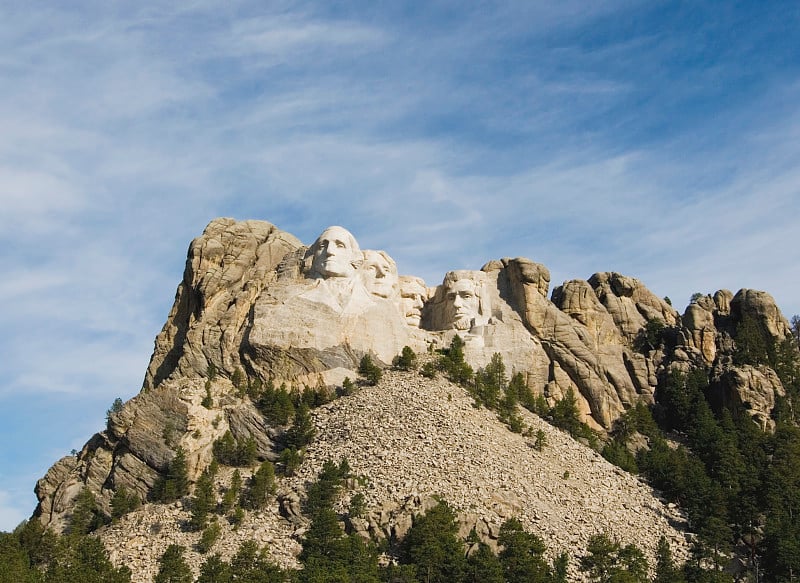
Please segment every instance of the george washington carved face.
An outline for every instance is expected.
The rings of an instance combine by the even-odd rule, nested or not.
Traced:
[[[338,225],[326,228],[311,247],[312,256],[311,275],[324,278],[337,277],[352,277],[363,259],[358,243],[350,232]]]

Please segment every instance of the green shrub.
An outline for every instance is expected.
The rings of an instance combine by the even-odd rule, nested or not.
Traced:
[[[394,358],[393,364],[398,370],[407,371],[415,369],[417,365],[417,354],[408,346],[404,346],[400,355]]]
[[[373,386],[379,382],[382,376],[382,370],[375,364],[370,356],[367,354],[362,357],[359,366],[359,374],[363,376],[367,384]]]

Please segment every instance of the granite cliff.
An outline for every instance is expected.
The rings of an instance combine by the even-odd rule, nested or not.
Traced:
[[[779,342],[791,330],[768,293],[748,289],[696,297],[682,315],[634,278],[607,271],[551,288],[548,268],[523,257],[488,261],[480,270],[448,272],[440,285],[430,286],[414,276],[399,276],[394,261],[383,251],[361,250],[354,236],[340,227],[327,228],[310,247],[267,222],[215,219],[190,246],[184,274],[165,325],[158,336],[141,392],[109,417],[107,428],[91,438],[77,455],[60,459],[37,484],[37,518],[57,531],[67,528],[77,495],[87,487],[108,515],[112,496],[122,486],[144,501],[180,446],[187,456],[189,478],[195,480],[211,460],[213,443],[229,431],[238,440],[254,439],[259,459],[276,460],[276,443],[285,428],[268,422],[242,388],[253,383],[336,390],[346,378],[356,379],[359,360],[366,355],[385,368],[406,345],[421,354],[448,346],[457,333],[465,342],[466,360],[477,370],[499,353],[510,373],[522,373],[527,390],[553,403],[574,393],[583,421],[601,433],[610,431],[621,414],[639,402],[652,403],[661,376],[700,366],[709,369],[716,400],[745,409],[762,428],[770,429],[772,409],[784,388],[770,367],[736,364],[734,336],[746,324],[763,337]],[[611,528],[652,550],[659,535],[665,534],[681,549],[680,518],[643,485],[533,415],[523,412],[528,427],[548,432],[548,454],[536,453],[521,435],[512,434],[487,411],[473,409],[463,388],[410,373],[394,373],[387,381],[314,410],[318,439],[310,446],[297,478],[286,479],[274,508],[248,520],[268,534],[282,562],[293,565],[294,538],[303,525],[292,506],[323,459],[346,456],[356,471],[369,479],[368,518],[352,527],[374,537],[402,534],[410,518],[435,495],[445,495],[461,512],[465,528],[473,526],[490,541],[501,518],[516,514],[560,549],[575,547],[593,533]],[[142,562],[141,573],[151,571],[153,551],[138,545],[139,555],[115,551],[118,561]],[[129,525],[111,527],[103,537],[114,547],[127,535],[145,536]],[[634,520],[649,520],[644,541]],[[149,520],[146,506],[137,524]]]

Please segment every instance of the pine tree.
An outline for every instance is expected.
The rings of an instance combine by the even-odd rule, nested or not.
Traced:
[[[358,492],[351,497],[348,509],[348,516],[351,518],[359,518],[363,517],[366,512],[366,506],[364,494],[360,492]]]
[[[217,521],[215,520],[204,529],[197,544],[197,548],[199,552],[204,554],[210,551],[221,535],[221,528]]]
[[[204,408],[211,409],[213,406],[213,400],[211,392],[212,384],[210,380],[206,380],[205,385],[205,395],[201,402],[201,406],[206,407]]]
[[[50,529],[46,529],[39,520],[28,520],[16,528],[13,534],[19,539],[19,544],[23,551],[28,557],[32,567],[42,568],[50,562],[54,557],[59,543],[59,539]]]
[[[243,507],[254,510],[263,508],[267,503],[269,497],[275,493],[276,488],[274,466],[270,461],[264,461],[254,475],[250,479],[248,489],[243,497],[242,504]]]
[[[403,556],[407,562],[415,565],[420,580],[432,583],[447,583],[461,580],[467,567],[462,542],[457,538],[458,526],[455,513],[446,502],[441,501],[422,516],[417,517],[402,543]]]
[[[800,429],[790,425],[779,424],[773,437],[774,447],[772,464],[765,482],[767,486],[767,519],[763,544],[764,565],[768,576],[773,580],[794,580],[800,577],[800,462]]]
[[[199,531],[206,527],[209,514],[214,511],[216,504],[214,493],[213,477],[206,471],[201,474],[196,484],[194,496],[191,501],[191,517],[189,523],[190,529],[194,531]]]
[[[234,371],[231,377],[231,381],[234,387],[241,392],[242,389],[246,387],[246,381],[245,376],[241,369],[237,367]]]
[[[346,477],[342,464],[338,465],[331,460],[326,460],[315,482],[308,486],[307,491],[306,509],[309,514],[313,516],[315,512],[321,509],[330,509],[337,498]]]
[[[14,534],[0,532],[0,583],[33,583],[38,580],[38,572],[31,568],[29,558],[27,554],[20,544],[18,539]]]
[[[220,555],[215,554],[208,557],[201,566],[199,576],[196,583],[233,583],[232,575],[230,565],[221,559]]]
[[[455,335],[447,352],[440,364],[442,369],[450,381],[463,386],[468,386],[474,377],[474,372],[470,366],[466,363],[464,350],[465,344],[463,340],[459,335]]]
[[[579,433],[581,424],[577,404],[577,399],[571,386],[566,392],[562,399],[556,402],[550,413],[553,425],[565,430],[574,436]]]
[[[235,469],[232,476],[230,485],[223,496],[222,507],[225,512],[232,510],[236,504],[242,489],[242,480],[241,475],[238,469]]]
[[[652,583],[684,583],[684,578],[680,569],[675,565],[669,544],[666,538],[663,536],[659,539],[656,551],[656,568],[655,577]]]
[[[300,561],[305,565],[314,564],[327,566],[334,565],[346,560],[347,550],[349,545],[337,515],[330,507],[320,507],[315,509],[310,514],[312,518],[311,523],[302,540],[303,548],[299,556]]]
[[[467,583],[504,583],[508,580],[504,579],[503,567],[497,555],[484,543],[478,541],[476,550],[471,551],[467,559],[464,580]]]
[[[368,354],[365,354],[360,361],[358,372],[364,377],[367,383],[372,386],[376,385],[380,380],[382,376],[382,370],[376,365]]]
[[[499,557],[507,583],[548,583],[551,577],[550,568],[544,558],[546,548],[542,540],[535,535],[526,532],[519,521],[514,518],[506,520],[501,526],[498,541],[502,548]]]
[[[500,395],[504,393],[506,388],[507,380],[505,373],[505,366],[500,353],[494,353],[490,362],[485,368],[480,376],[482,377],[483,392],[482,397],[485,405],[491,409],[495,409],[499,406]]]
[[[415,369],[417,365],[417,354],[408,346],[404,346],[401,352],[402,353],[395,358],[393,364],[398,370],[407,371]]]
[[[282,474],[289,477],[293,476],[298,468],[300,467],[303,457],[301,452],[293,448],[285,448],[281,453],[279,457],[279,461],[282,466]]]
[[[183,555],[185,550],[182,546],[174,544],[170,544],[162,556],[159,563],[159,570],[152,583],[193,583],[193,578],[192,571],[186,562]]]
[[[49,583],[130,583],[131,573],[127,567],[115,568],[110,561],[106,550],[99,538],[91,536],[71,536],[60,539],[57,550],[45,573],[44,580]]]
[[[124,404],[121,398],[117,397],[114,400],[111,406],[106,413],[106,418],[107,428],[110,429],[111,425],[112,416],[113,416],[122,411]]]
[[[310,416],[310,412],[307,404],[301,403],[296,410],[294,420],[292,426],[287,430],[284,440],[286,447],[298,450],[304,447],[312,441],[316,431]]]
[[[349,377],[345,377],[342,383],[340,394],[343,396],[347,396],[352,395],[355,391],[355,385]]]
[[[169,465],[166,474],[159,477],[154,486],[151,496],[154,501],[168,503],[187,495],[189,491],[189,484],[186,458],[183,449],[179,447]]]
[[[612,540],[607,534],[600,534],[591,537],[587,546],[587,552],[580,560],[580,570],[587,574],[591,581],[599,583],[649,583],[647,561],[642,551],[632,544],[622,547],[618,541]]]
[[[748,364],[755,365],[768,363],[770,359],[770,343],[758,320],[754,317],[748,314],[743,314],[742,318],[736,327],[734,361],[737,364]]]
[[[84,487],[76,498],[72,514],[70,520],[70,526],[69,533],[73,536],[78,536],[86,534],[93,531],[103,524],[103,520],[96,503],[95,497],[88,487]]]
[[[115,492],[110,502],[112,511],[111,515],[112,519],[116,520],[139,507],[141,502],[138,496],[134,493],[129,493],[124,485],[120,485]]]

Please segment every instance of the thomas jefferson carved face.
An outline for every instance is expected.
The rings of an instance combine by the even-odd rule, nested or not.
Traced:
[[[423,281],[419,278],[408,276],[401,276],[400,281],[401,305],[402,311],[408,325],[415,327],[419,327],[422,315],[422,310],[424,302],[427,297],[427,289]]]
[[[312,246],[313,257],[311,273],[323,278],[336,277],[350,277],[355,274],[356,266],[362,261],[362,255],[357,242],[352,234],[344,228],[336,226],[326,228]]]
[[[447,274],[444,281],[445,302],[446,316],[452,327],[458,330],[469,330],[474,326],[483,322],[482,313],[484,312],[481,299],[483,283],[481,272],[455,271]]]
[[[383,251],[364,250],[364,262],[363,266],[365,271],[366,283],[367,289],[374,295],[385,298],[395,297],[397,293],[398,283],[398,276],[395,262]]]

